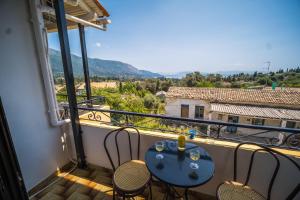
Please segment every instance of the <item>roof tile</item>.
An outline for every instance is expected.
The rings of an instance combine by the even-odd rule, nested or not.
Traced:
[[[210,102],[221,103],[230,103],[241,104],[268,105],[273,104],[272,106],[276,105],[279,106],[290,106],[300,108],[300,91],[293,91],[289,90],[279,91],[268,90],[254,89],[244,89],[222,88],[206,88],[184,87],[170,87],[167,93],[167,98],[172,98],[176,97],[178,98],[193,99],[206,100]]]

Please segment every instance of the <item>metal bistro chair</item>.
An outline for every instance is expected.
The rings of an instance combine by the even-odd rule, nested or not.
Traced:
[[[300,171],[300,166],[293,160],[289,157],[277,151],[267,147],[257,144],[249,142],[245,142],[247,143],[242,143],[237,146],[234,152],[234,174],[233,181],[227,181],[219,185],[217,189],[217,195],[216,195],[219,200],[266,200],[264,199],[270,200],[273,185],[280,167],[280,162],[278,156],[282,156],[288,160]],[[276,166],[273,173],[271,180],[269,183],[268,188],[267,198],[266,198],[260,194],[248,185],[251,174],[251,171],[253,166],[254,158],[257,152],[265,152],[269,154],[273,157],[276,162]],[[237,181],[237,155],[239,148],[243,145],[254,145],[260,147],[260,148],[252,152],[250,160],[250,164],[248,170],[245,182],[244,184]],[[298,193],[300,189],[300,182],[291,192],[287,197],[286,200],[291,200],[295,198]],[[300,174],[296,175],[295,173],[295,177],[299,177]]]
[[[143,161],[139,160],[140,148],[140,135],[139,131],[135,128],[131,127],[124,127],[111,131],[105,136],[104,143],[105,150],[114,172],[113,179],[113,199],[115,199],[115,193],[116,193],[125,199],[126,198],[132,198],[139,195],[143,194],[144,190],[149,187],[150,192],[150,199],[152,199],[151,179],[151,175]],[[121,164],[120,151],[118,137],[123,134],[119,134],[121,133],[126,134],[128,139],[130,158],[129,160]],[[111,153],[107,148],[108,138],[112,138],[114,141],[117,153],[117,166],[112,158]],[[137,135],[137,150],[136,159],[133,158],[133,150],[131,141],[133,137],[133,133],[131,133],[126,129],[131,129],[135,131]],[[126,141],[122,140],[124,145]]]

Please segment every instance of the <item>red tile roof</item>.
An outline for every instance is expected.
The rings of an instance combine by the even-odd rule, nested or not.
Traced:
[[[300,91],[280,91],[252,89],[244,89],[222,88],[207,88],[185,87],[170,87],[166,97],[169,98],[197,99],[217,103],[222,103],[245,104],[279,106],[287,107],[300,108]]]
[[[226,104],[212,103],[211,106],[211,110],[215,112],[222,113],[238,115],[241,115],[255,117],[269,118],[276,119],[296,120],[300,121],[300,110],[296,110],[277,108],[273,108],[258,106],[240,105]]]

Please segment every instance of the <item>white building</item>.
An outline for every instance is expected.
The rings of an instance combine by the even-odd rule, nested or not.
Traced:
[[[221,121],[246,124],[261,125],[294,128],[300,128],[300,92],[295,90],[286,90],[282,91],[246,89],[211,88],[201,88],[179,87],[170,87],[166,97],[166,114],[170,116],[198,119],[221,120]],[[236,128],[232,127],[227,127],[227,132],[236,132]]]

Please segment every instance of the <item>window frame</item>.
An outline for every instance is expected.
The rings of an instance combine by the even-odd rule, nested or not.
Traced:
[[[263,118],[252,118],[251,120],[251,124],[254,125],[264,126],[265,124],[265,119]],[[256,120],[261,120],[261,123],[257,123],[258,121]]]
[[[181,112],[180,116],[183,118],[189,118],[189,104],[181,104]],[[183,108],[187,108],[187,117],[183,116]]]
[[[223,121],[224,114],[218,114],[217,118],[219,121]]]
[[[296,128],[297,122],[296,121],[288,120],[286,122],[286,126],[284,127],[289,128]],[[288,126],[288,123],[293,123],[293,127]]]
[[[194,118],[197,119],[203,119],[204,117],[205,110],[205,106],[197,105],[195,105]],[[199,110],[199,113],[197,113],[197,108],[201,108]],[[199,114],[199,116],[196,115]],[[202,114],[202,118],[201,116]],[[203,112],[200,112],[201,111]]]
[[[226,121],[233,123],[239,123],[240,117],[241,116],[235,115],[228,115],[228,120]],[[231,121],[230,118],[234,118],[238,120],[235,122],[236,121]]]
[[[228,115],[227,122],[234,123],[239,123],[240,117],[239,115]],[[226,131],[232,133],[236,133],[238,128],[235,126],[227,126],[226,129]],[[232,120],[234,119],[238,119],[236,121]]]

